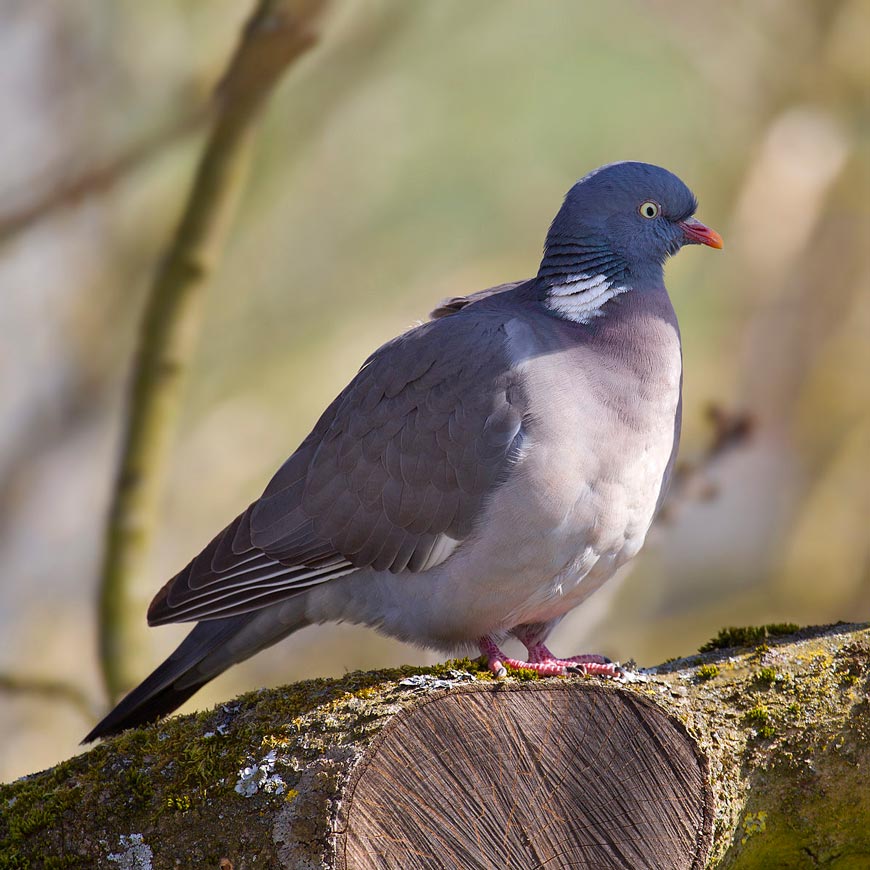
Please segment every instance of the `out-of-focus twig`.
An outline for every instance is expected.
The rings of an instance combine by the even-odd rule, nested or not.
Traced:
[[[657,521],[666,523],[672,519],[680,505],[693,500],[705,500],[715,497],[717,489],[708,476],[711,466],[725,454],[747,443],[753,434],[754,421],[748,413],[728,411],[712,402],[706,409],[706,415],[712,430],[710,442],[697,459],[679,463],[674,472],[667,498],[657,517]]]
[[[84,691],[73,685],[59,680],[19,676],[6,673],[0,673],[0,693],[22,696],[28,696],[51,701],[61,700],[67,702],[83,715],[86,720],[91,720],[97,711],[96,706]]]
[[[0,214],[0,243],[6,242],[45,218],[63,209],[75,206],[86,198],[107,191],[128,175],[149,161],[157,153],[200,127],[209,114],[201,109],[173,121],[105,161],[85,168],[78,173],[60,181],[51,188],[19,208]]]
[[[180,401],[181,377],[187,366],[200,326],[203,290],[226,238],[228,227],[246,176],[256,119],[275,84],[287,68],[317,42],[320,20],[329,0],[260,0],[245,28],[219,88],[217,110],[181,221],[155,280],[148,299],[138,346],[119,470],[109,514],[100,588],[100,657],[105,689],[112,702],[136,681],[134,640],[141,615],[130,613],[129,596],[135,577],[143,571],[155,523],[158,499],[165,473],[170,437]]]

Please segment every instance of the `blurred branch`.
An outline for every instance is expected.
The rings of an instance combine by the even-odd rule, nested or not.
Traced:
[[[0,693],[15,695],[35,697],[40,699],[54,701],[60,700],[68,703],[81,713],[86,720],[91,720],[96,712],[95,706],[85,693],[77,687],[62,681],[32,677],[20,677],[5,673],[0,673]]]
[[[0,215],[0,244],[8,241],[46,217],[60,210],[75,206],[84,199],[109,190],[121,180],[147,162],[157,153],[197,129],[207,117],[207,113],[201,109],[174,120],[163,128],[131,145],[125,150],[102,163],[88,167],[69,178],[60,180],[57,184],[20,208]]]
[[[134,643],[139,615],[130,613],[129,596],[135,578],[144,568],[155,524],[159,494],[165,474],[171,435],[180,400],[181,377],[191,356],[201,319],[203,290],[221,250],[246,176],[256,119],[273,88],[285,70],[317,42],[317,27],[328,0],[261,0],[245,27],[218,91],[218,106],[212,129],[201,158],[183,216],[152,287],[144,315],[129,402],[121,461],[109,514],[100,590],[100,658],[106,692],[112,701],[136,681]]]
[[[666,523],[672,520],[676,511],[681,505],[694,500],[707,500],[716,496],[717,489],[708,476],[711,467],[728,452],[747,443],[752,436],[755,424],[751,416],[747,413],[727,411],[714,402],[707,406],[706,415],[712,430],[710,441],[701,455],[695,461],[685,461],[678,464],[674,472],[667,498],[657,517],[657,521]]]

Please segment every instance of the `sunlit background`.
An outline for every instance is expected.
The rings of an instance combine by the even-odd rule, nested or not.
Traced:
[[[140,670],[143,678],[181,639],[186,627],[145,629],[145,611],[152,594],[253,498],[372,349],[426,314],[440,299],[534,274],[548,223],[572,181],[599,164],[629,157],[662,164],[679,174],[700,197],[699,217],[726,237],[725,251],[689,248],[668,266],[668,283],[682,324],[685,364],[684,459],[699,458],[708,444],[707,404],[752,414],[755,437],[719,458],[657,528],[628,578],[610,585],[562,623],[552,645],[561,652],[595,651],[647,665],[692,651],[724,625],[782,621],[808,623],[870,619],[868,536],[870,505],[870,7],[866,0],[624,3],[362,0],[337,6],[316,49],[291,71],[269,103],[249,184],[208,298],[202,337],[187,384],[148,582],[135,590],[143,625]],[[119,444],[126,385],[145,293],[176,222],[205,133],[203,114],[252,0],[5,0],[0,15],[0,679],[56,678],[84,693],[93,716],[66,701],[0,691],[0,779],[10,779],[70,756],[105,704],[97,667],[95,602],[102,536]],[[437,657],[355,627],[310,628],[214,681],[183,709],[202,708],[256,686]]]

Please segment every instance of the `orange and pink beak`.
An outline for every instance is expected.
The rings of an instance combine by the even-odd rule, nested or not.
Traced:
[[[721,249],[725,246],[723,240],[719,233],[703,224],[695,218],[688,218],[678,223],[683,231],[686,238],[686,242],[692,244],[702,244],[717,249]]]

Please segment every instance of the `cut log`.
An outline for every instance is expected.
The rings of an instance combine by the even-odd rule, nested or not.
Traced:
[[[745,649],[717,649],[664,666],[623,685],[582,678],[537,680],[526,674],[497,683],[480,663],[465,660],[434,668],[350,674],[339,680],[317,680],[248,695],[207,713],[173,719],[127,732],[68,762],[0,789],[0,867],[251,868],[551,868],[870,867],[870,711],[868,707],[869,630],[855,625],[805,630],[789,637],[772,637],[780,628],[724,633],[719,643],[752,642]]]
[[[597,684],[546,683],[464,688],[413,707],[394,717],[357,766],[347,788],[337,831],[338,866],[352,870],[372,870],[385,867],[434,870],[446,867],[561,867],[702,868],[712,837],[713,805],[706,760],[683,726],[649,700]]]

